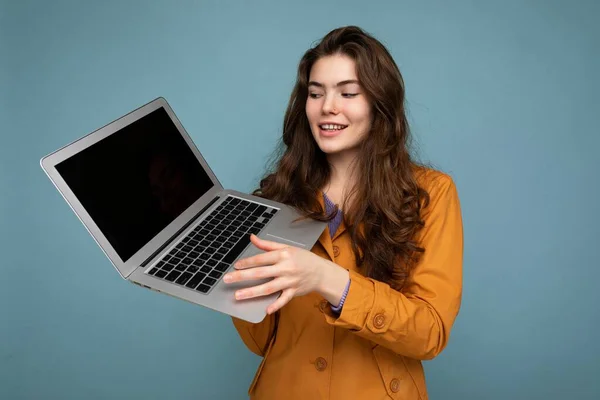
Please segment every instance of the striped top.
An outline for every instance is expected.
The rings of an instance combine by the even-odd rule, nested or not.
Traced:
[[[342,221],[343,217],[342,211],[338,209],[338,210],[335,216],[328,224],[330,233],[330,237],[333,238],[334,235]],[[340,302],[337,306],[330,304],[331,309],[335,314],[339,315],[343,307],[346,297],[348,293],[350,284],[350,280],[349,279],[342,296]],[[335,204],[329,199],[325,193],[323,193],[324,200],[325,204],[326,213],[328,214],[334,210]]]
[[[337,230],[343,219],[343,213],[339,208],[336,215],[328,224],[331,238],[332,238]],[[328,214],[334,210],[335,205],[328,197],[324,192],[323,196],[325,204],[326,213]]]

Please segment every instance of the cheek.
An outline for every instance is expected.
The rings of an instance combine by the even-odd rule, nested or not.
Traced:
[[[318,119],[319,113],[319,108],[317,103],[313,101],[314,102],[307,102],[305,109],[306,114],[308,119],[311,124]]]
[[[371,119],[371,114],[368,105],[362,104],[355,104],[351,105],[347,105],[345,108],[346,115],[356,124],[365,124],[363,123],[369,124]]]

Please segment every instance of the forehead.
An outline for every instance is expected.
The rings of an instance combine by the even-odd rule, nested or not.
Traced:
[[[340,81],[357,79],[355,61],[346,55],[336,54],[333,55],[322,57],[315,62],[312,67],[310,73],[309,80],[318,82],[327,85],[334,85]]]

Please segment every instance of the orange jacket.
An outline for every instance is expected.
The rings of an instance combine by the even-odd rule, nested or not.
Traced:
[[[331,312],[328,302],[316,293],[294,298],[277,313],[266,317],[261,323],[254,324],[233,318],[233,323],[249,350],[264,358],[249,389],[250,398],[263,400],[272,399],[327,399],[336,400],[359,399],[428,399],[423,368],[420,360],[432,359],[442,351],[448,342],[450,331],[459,310],[462,290],[462,262],[463,242],[462,221],[459,201],[455,185],[449,176],[433,170],[428,170],[418,178],[420,183],[430,194],[430,205],[424,212],[425,226],[417,238],[426,251],[401,292],[391,289],[389,285],[366,277],[356,268],[349,234],[342,223],[332,240],[327,228],[312,249],[314,253],[330,260],[350,271],[351,285],[339,318]]]

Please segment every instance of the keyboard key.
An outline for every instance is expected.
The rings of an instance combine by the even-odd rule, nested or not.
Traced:
[[[187,268],[187,270],[188,272],[193,273],[197,272],[199,269],[200,268],[194,265],[192,265]]]
[[[174,281],[180,274],[180,272],[176,271],[172,271],[164,278],[169,281]]]
[[[209,273],[209,276],[213,278],[218,279],[222,276],[222,273],[214,270]]]
[[[223,259],[223,263],[224,262],[228,264],[232,264],[235,260],[245,249],[250,242],[250,235],[243,235],[240,239],[236,245],[231,249]]]
[[[263,213],[267,208],[265,206],[261,205],[257,207],[256,210],[253,211],[252,215],[257,217],[262,215]]]
[[[202,267],[201,266],[201,271],[205,273],[209,273],[212,269],[212,268],[206,265]]]
[[[205,284],[212,286],[213,285],[217,282],[216,279],[210,277],[206,277],[203,281],[202,283]]]
[[[171,271],[175,266],[176,265],[171,262],[170,262],[163,265],[162,269],[166,271]]]
[[[161,278],[165,277],[167,274],[167,272],[162,270],[160,270],[155,273],[155,275],[156,277]]]
[[[149,274],[153,275],[159,270],[155,267],[153,268],[149,271]]]
[[[192,277],[192,274],[188,272],[184,272],[177,278],[176,283],[183,285]]]
[[[175,266],[175,270],[180,271],[185,271],[187,267],[187,265],[182,263]]]
[[[206,284],[201,284],[195,289],[198,291],[203,292],[201,293],[206,293],[210,290],[210,286],[204,285]]]
[[[200,272],[199,272],[191,279],[185,284],[185,286],[193,289],[194,288],[195,288],[206,275]]]
[[[202,267],[206,261],[201,259],[197,259],[193,261],[192,264],[193,265],[197,267]]]
[[[229,267],[229,265],[225,263],[221,262],[214,268],[214,269],[220,272],[225,272]]]

